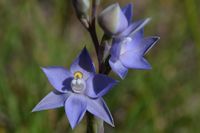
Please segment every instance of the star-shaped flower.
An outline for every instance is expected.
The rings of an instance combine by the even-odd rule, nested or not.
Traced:
[[[113,43],[110,52],[111,56],[109,60],[109,63],[113,71],[119,75],[122,79],[124,79],[128,71],[128,69],[151,69],[151,67],[150,65],[144,57],[144,56],[154,45],[159,39],[160,38],[155,36],[151,37],[148,37],[144,38],[143,35],[143,29],[141,29],[141,30],[135,33],[122,38],[117,38],[113,40]]]
[[[86,111],[90,112],[90,113],[103,120],[112,126],[114,126],[113,119],[109,110],[107,106],[102,97],[104,95],[117,83],[117,81],[105,75],[101,74],[95,74],[95,68],[89,55],[85,47],[80,54],[75,60],[71,66],[69,71],[63,67],[49,67],[41,68],[47,77],[50,83],[55,89],[51,92],[43,99],[40,102],[32,111],[34,112],[43,110],[59,108],[64,106],[65,110],[67,116],[72,129],[81,121]]]

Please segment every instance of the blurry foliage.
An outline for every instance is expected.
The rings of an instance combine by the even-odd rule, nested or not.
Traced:
[[[142,71],[130,70],[126,79],[122,81],[104,97],[114,117],[116,127],[112,128],[106,125],[106,132],[113,133],[189,133],[199,133],[200,115],[200,34],[200,13],[200,0],[170,0],[166,1],[162,0],[133,0],[135,20],[147,17],[152,17],[151,23],[145,27],[145,35],[159,35],[161,38],[160,42],[155,46],[147,56],[153,67],[152,71]],[[73,60],[82,48],[86,45],[95,59],[95,55],[91,40],[76,18],[71,3],[67,0],[0,0],[0,133],[63,133],[69,132],[80,133],[85,131],[84,120],[73,132],[70,128],[63,108],[56,110],[45,111],[38,113],[31,113],[32,109],[52,88],[38,66],[62,65],[68,67]],[[100,9],[111,3],[117,1],[103,1]],[[124,5],[130,0],[120,0],[120,4]],[[102,32],[98,28],[100,37]],[[111,75],[117,78],[116,74]]]

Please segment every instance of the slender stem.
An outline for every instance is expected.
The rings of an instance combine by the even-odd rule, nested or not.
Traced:
[[[98,38],[96,32],[96,28],[95,24],[92,23],[89,27],[88,30],[92,39],[95,49],[97,56],[98,58],[99,50],[99,43]],[[99,62],[99,59],[98,60]]]
[[[94,123],[94,117],[89,113],[87,113],[87,132],[85,133],[95,133],[94,125],[93,121]]]
[[[96,0],[92,0],[92,16],[91,14],[92,18],[91,20],[92,22],[95,21],[96,16],[97,12],[97,4]]]
[[[96,13],[97,9],[96,0],[92,0],[92,8],[91,21],[89,23],[89,27],[87,29],[90,34],[95,50],[97,56],[99,67],[100,68],[99,50],[100,50],[99,48],[100,46],[98,38],[96,31]],[[89,113],[87,113],[87,133],[95,133],[94,120],[94,116],[93,116]]]

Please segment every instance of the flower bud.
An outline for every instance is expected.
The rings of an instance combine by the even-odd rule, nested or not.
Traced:
[[[90,8],[90,0],[72,0],[73,4],[78,16],[83,16],[81,15],[87,16],[88,12],[88,11]]]
[[[114,3],[116,4],[113,4],[108,7],[102,11],[98,17],[98,21],[100,26],[104,31],[107,35],[115,35],[120,33],[125,30],[128,26],[128,22],[126,17],[122,11],[118,3]]]

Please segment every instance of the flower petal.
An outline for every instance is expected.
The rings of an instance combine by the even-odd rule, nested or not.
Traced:
[[[123,6],[122,10],[125,15],[127,19],[129,24],[131,23],[133,14],[133,7],[132,3],[127,4],[124,8]]]
[[[105,75],[101,74],[97,74],[91,77],[87,80],[87,87],[86,94],[90,97],[94,98],[101,97],[107,93],[117,82],[117,81]]]
[[[64,106],[65,99],[66,100],[69,96],[70,94],[69,93],[61,94],[57,93],[54,91],[51,92],[39,102],[32,111],[33,112],[45,110],[58,108]]]
[[[148,63],[146,59],[144,59],[144,57],[138,54],[133,51],[129,51],[125,53],[120,56],[120,60],[124,66],[128,67],[126,68],[139,69],[151,69],[151,65]]]
[[[113,39],[112,46],[110,50],[111,57],[112,61],[115,61],[119,59],[121,49],[120,51],[120,43],[121,39]]]
[[[95,73],[95,68],[91,58],[86,48],[84,48],[77,58],[74,61],[70,68],[70,70],[72,74],[78,71],[82,72],[83,74],[83,78],[86,79],[92,74]]]
[[[136,32],[142,29],[150,20],[150,18],[147,18],[147,19],[136,21],[138,22],[135,22],[129,26],[126,30],[117,36],[115,37],[118,38],[125,37],[129,36],[129,37],[133,36]]]
[[[75,94],[73,94],[66,100],[65,105],[65,111],[68,118],[70,124],[72,128],[73,130],[77,124],[81,121],[86,111],[87,103],[87,102],[84,96],[79,95]]]
[[[143,51],[143,55],[145,55],[157,42],[160,38],[161,37],[155,37],[157,36],[153,37],[148,37],[143,39],[140,45],[144,45],[142,49]]]
[[[112,69],[112,71],[114,71],[117,75],[118,73],[118,77],[119,75],[121,79],[124,79],[127,74],[128,70],[120,61],[120,60],[115,61],[117,62],[111,62],[113,61],[109,60],[109,63]]]
[[[142,36],[134,36],[133,41],[130,43],[132,44],[122,45],[122,49],[126,49],[122,51],[126,51],[123,53],[127,52],[131,52],[135,54],[136,55],[140,56],[144,56],[156,43],[159,39],[159,37],[147,37],[143,39],[141,38]],[[136,35],[139,33],[139,32],[135,34]]]
[[[121,40],[119,44],[120,46],[121,44],[120,54],[122,54],[126,52],[131,50],[135,50],[137,49],[137,45],[139,45],[143,39],[143,35],[144,29],[142,29],[140,30],[133,35],[135,36],[130,37],[126,37]]]
[[[70,87],[68,87],[67,81],[71,79],[71,74],[68,70],[63,67],[43,67],[42,69],[43,71],[47,77],[52,86],[58,91],[64,93],[66,93]]]
[[[114,124],[112,116],[106,104],[102,98],[96,99],[89,99],[88,97],[87,102],[87,109],[90,113],[103,120],[109,124],[114,127]]]

